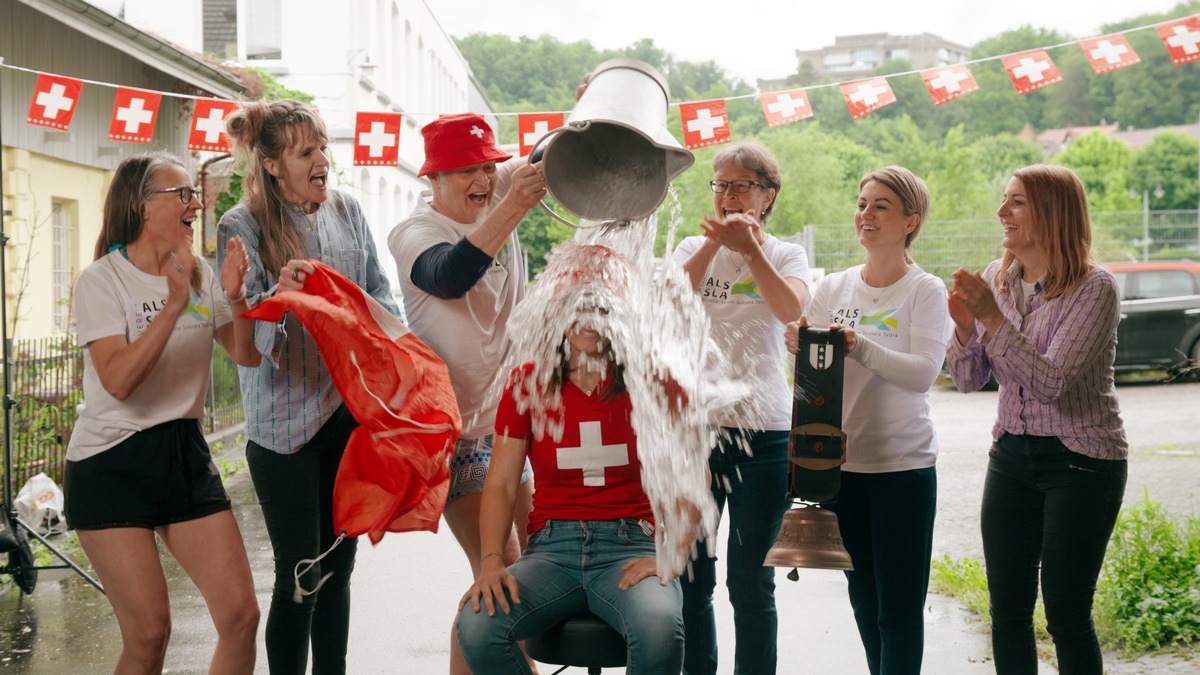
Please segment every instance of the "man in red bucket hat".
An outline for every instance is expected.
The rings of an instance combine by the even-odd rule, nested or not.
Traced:
[[[531,505],[532,471],[526,463],[514,514],[516,530],[503,551],[480,551],[479,513],[484,480],[490,461],[493,429],[499,392],[491,387],[500,366],[507,322],[514,306],[525,296],[525,270],[516,227],[547,192],[540,166],[512,156],[496,146],[494,133],[482,115],[469,113],[442,116],[423,127],[425,159],[418,175],[428,177],[432,189],[422,193],[413,212],[393,229],[387,241],[396,262],[409,327],[447,363],[462,419],[462,431],[451,466],[451,486],[443,516],[463,548],[477,578],[483,557],[501,556],[507,564],[517,559]],[[452,632],[451,673],[468,673],[455,637]]]

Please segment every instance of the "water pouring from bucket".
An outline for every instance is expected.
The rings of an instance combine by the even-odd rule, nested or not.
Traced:
[[[548,193],[567,211],[579,218],[594,221],[633,221],[645,219],[655,212],[666,196],[670,182],[694,163],[693,154],[681,146],[666,127],[666,113],[670,98],[668,85],[660,73],[650,65],[636,59],[620,58],[602,62],[592,73],[565,125],[544,136],[538,143],[546,143],[542,158]],[[555,218],[574,227],[578,225],[559,216],[543,204]]]

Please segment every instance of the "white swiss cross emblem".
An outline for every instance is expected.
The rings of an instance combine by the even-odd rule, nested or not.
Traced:
[[[602,443],[601,426],[599,421],[580,422],[580,445],[576,447],[562,447],[557,450],[557,467],[562,470],[583,470],[583,486],[605,486],[605,468],[629,465],[628,445],[623,443],[606,445]]]

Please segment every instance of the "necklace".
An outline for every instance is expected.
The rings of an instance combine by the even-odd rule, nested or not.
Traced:
[[[860,272],[860,280],[869,297],[871,298],[873,304],[878,304],[880,298],[886,293],[888,289],[907,273],[907,265],[904,273],[898,278],[877,289],[869,284],[866,278],[866,268],[864,267]],[[876,292],[871,291],[876,290]]]

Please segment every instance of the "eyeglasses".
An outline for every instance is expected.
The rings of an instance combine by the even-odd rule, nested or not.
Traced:
[[[189,204],[194,196],[199,201],[203,203],[202,193],[199,186],[180,186],[176,187],[154,190],[150,191],[150,195],[161,193],[166,193],[177,192],[180,200],[185,205]]]
[[[755,181],[747,180],[726,181],[720,180],[714,180],[709,182],[712,192],[719,194],[724,193],[728,190],[732,190],[735,194],[740,194],[748,192],[751,186],[767,189],[766,185]]]

